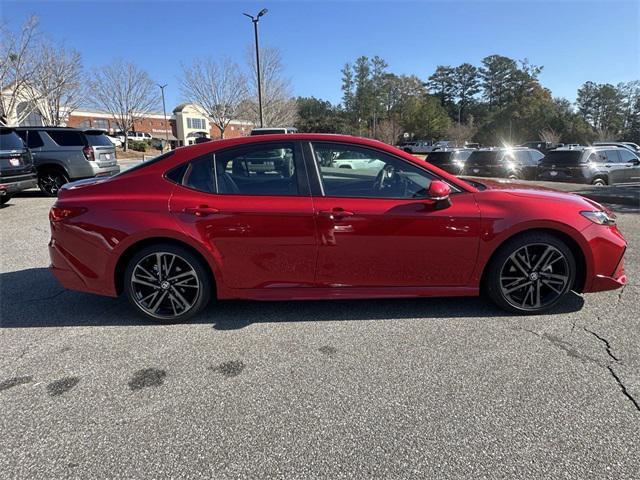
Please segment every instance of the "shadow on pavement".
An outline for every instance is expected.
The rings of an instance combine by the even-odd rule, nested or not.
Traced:
[[[496,308],[487,300],[480,298],[424,298],[417,299],[351,300],[272,302],[228,301],[214,302],[191,323],[210,324],[217,330],[228,330],[239,329],[255,323],[323,321],[359,321],[389,319],[506,317],[511,315]],[[124,297],[114,299],[64,290],[46,267],[0,274],[0,328],[30,328],[80,326],[117,326],[154,325],[135,313]],[[583,297],[572,293],[553,313],[566,313],[580,310],[584,303]]]

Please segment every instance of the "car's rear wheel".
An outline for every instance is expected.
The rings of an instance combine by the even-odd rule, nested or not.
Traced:
[[[592,185],[597,186],[605,186],[607,185],[607,181],[605,179],[601,178],[597,178],[592,181]]]
[[[572,288],[576,273],[576,263],[571,251],[563,241],[552,235],[540,232],[524,234],[506,242],[494,256],[488,266],[484,281],[488,294],[496,304],[507,311],[524,314],[540,313],[550,309],[564,298]]]
[[[38,186],[42,192],[51,197],[56,197],[60,188],[65,184],[69,182],[69,180],[65,173],[61,171],[51,169],[47,169],[38,174]]]
[[[204,309],[210,300],[212,284],[208,269],[199,258],[187,249],[176,245],[168,244],[157,244],[142,249],[131,258],[125,271],[124,284],[127,297],[136,310],[148,319],[159,322],[169,323],[186,321]]]
[[[12,195],[10,194],[7,194],[0,196],[0,205],[3,205],[9,201],[12,197]]]

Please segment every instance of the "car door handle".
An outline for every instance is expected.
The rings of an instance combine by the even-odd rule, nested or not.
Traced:
[[[335,208],[329,211],[319,211],[320,215],[327,217],[334,220],[339,220],[345,218],[355,216],[355,212],[347,211],[341,208]]]
[[[206,205],[201,205],[197,207],[186,207],[182,210],[184,214],[185,213],[193,215],[200,217],[204,217],[210,215],[219,213],[219,210],[215,208],[212,208]]]

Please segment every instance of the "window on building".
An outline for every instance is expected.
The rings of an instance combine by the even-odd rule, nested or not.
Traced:
[[[93,128],[96,129],[109,130],[109,123],[107,119],[94,119],[93,122]]]
[[[187,127],[190,129],[198,129],[202,130],[206,129],[205,123],[205,119],[193,118],[188,117],[187,120]]]
[[[83,121],[79,124],[78,124],[77,128],[86,129],[88,129],[92,127],[91,122],[89,119]]]

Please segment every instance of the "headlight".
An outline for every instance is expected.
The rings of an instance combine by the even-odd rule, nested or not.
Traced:
[[[615,225],[616,221],[616,218],[614,214],[603,211],[581,211],[581,215],[585,217],[594,223],[602,225]]]

